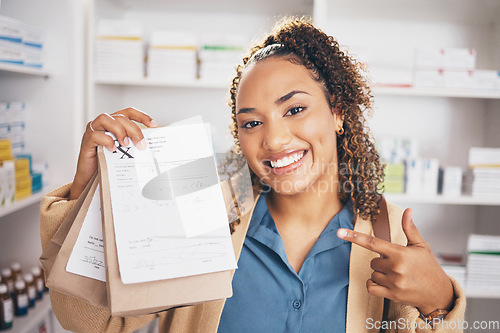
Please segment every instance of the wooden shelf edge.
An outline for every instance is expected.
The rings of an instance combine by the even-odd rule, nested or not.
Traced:
[[[13,73],[30,75],[35,76],[48,77],[51,75],[47,71],[40,69],[27,67],[22,65],[9,64],[5,63],[0,63],[0,71],[8,72]]]
[[[440,195],[432,196],[399,194],[385,193],[387,200],[397,202],[404,203],[427,204],[438,204],[461,205],[475,205],[496,206],[500,206],[500,198],[494,197],[495,196],[487,197],[474,197],[465,195],[457,197],[448,197]]]

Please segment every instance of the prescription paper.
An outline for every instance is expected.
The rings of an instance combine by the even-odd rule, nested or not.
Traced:
[[[100,194],[99,185],[98,185],[84,220],[76,242],[67,264],[66,271],[105,282],[106,280],[104,250],[103,235],[102,230],[101,215]]]
[[[131,144],[127,147],[118,146],[116,152],[104,151],[109,178],[111,201],[120,273],[123,283],[135,283],[187,276],[234,269],[236,265],[222,191],[217,176],[214,156],[211,145],[209,127],[205,124],[192,124],[142,130],[148,143],[148,149],[141,151]]]

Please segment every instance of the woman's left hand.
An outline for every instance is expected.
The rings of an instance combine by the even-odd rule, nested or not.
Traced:
[[[449,310],[453,307],[454,297],[454,291],[450,279],[443,270],[436,258],[412,221],[412,209],[405,209],[402,219],[402,228],[408,240],[407,246],[397,245],[375,237],[347,229],[339,229],[337,235],[341,238],[380,254],[382,256],[371,260],[371,267],[374,271],[366,286],[369,294],[390,299],[399,302],[417,307],[422,314],[427,315],[437,309]]]

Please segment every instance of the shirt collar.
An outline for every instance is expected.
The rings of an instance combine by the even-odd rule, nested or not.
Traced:
[[[272,218],[269,212],[266,201],[266,193],[262,193],[258,200],[253,213],[248,230],[247,235],[272,248],[276,251],[282,241],[273,219]],[[335,234],[333,238],[329,236],[327,242],[319,241],[323,238],[331,233],[336,233],[339,228],[353,229],[354,216],[352,202],[348,201],[347,203],[339,213],[333,217],[318,238],[317,244],[320,247],[316,250],[324,250],[335,247],[343,243],[347,243],[347,241],[340,239]],[[279,241],[276,238],[278,235]]]

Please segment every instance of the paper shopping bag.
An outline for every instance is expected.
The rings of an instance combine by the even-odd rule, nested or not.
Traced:
[[[230,297],[232,293],[231,281],[232,275],[230,270],[204,274],[148,282],[124,284],[120,276],[112,210],[109,179],[104,153],[102,147],[98,148],[99,171],[101,186],[101,206],[105,252],[108,304],[111,314],[115,316],[134,316],[156,312],[179,306],[193,305],[202,302]],[[139,229],[141,221],[137,221]]]
[[[92,278],[68,272],[67,269],[67,264],[79,235],[88,210],[98,186],[99,181],[99,177],[95,177],[80,198],[82,201],[78,211],[75,217],[72,213],[66,218],[69,222],[73,218],[71,227],[58,253],[47,280],[47,286],[62,293],[83,299],[93,306],[107,307],[108,303],[107,300],[106,283]]]
[[[68,234],[73,222],[78,214],[89,191],[97,177],[97,172],[85,188],[77,201],[61,224],[48,245],[40,257],[40,261],[45,273],[45,279],[46,281],[52,269],[53,265],[65,239]]]

